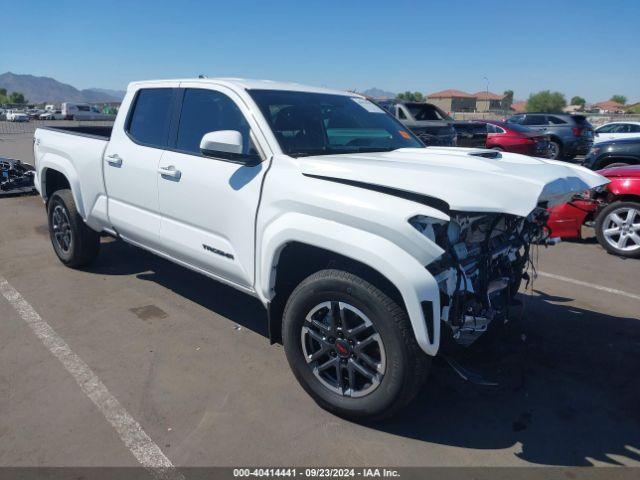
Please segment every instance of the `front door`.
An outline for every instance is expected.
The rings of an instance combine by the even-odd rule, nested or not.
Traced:
[[[255,220],[267,161],[249,166],[221,157],[204,156],[200,151],[200,142],[205,133],[222,130],[235,130],[241,133],[244,145],[242,154],[249,156],[259,155],[251,138],[246,105],[233,93],[221,87],[217,89],[188,83],[182,84],[179,94],[182,98],[179,121],[173,143],[161,158],[158,177],[159,187],[159,203],[161,215],[160,238],[166,253],[177,259],[237,285],[250,288],[254,281]]]

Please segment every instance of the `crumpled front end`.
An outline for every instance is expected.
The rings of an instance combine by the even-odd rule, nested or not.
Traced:
[[[482,213],[452,212],[450,222],[435,222],[424,217],[415,217],[412,221],[413,226],[429,237],[444,249],[445,253],[426,267],[436,280],[439,285],[442,322],[450,328],[451,335],[456,342],[467,347],[486,332],[492,322],[502,322],[506,320],[509,308],[525,274],[525,268],[528,262],[531,244],[545,241],[545,226],[548,215],[544,208],[537,208],[527,217],[498,213]]]

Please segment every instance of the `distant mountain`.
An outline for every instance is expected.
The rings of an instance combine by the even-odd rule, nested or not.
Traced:
[[[20,74],[15,74],[10,71],[0,75],[0,88],[6,88],[8,92],[21,92],[30,103],[44,103],[48,102],[57,103],[68,101],[81,103],[118,102],[122,100],[125,92],[121,91],[94,88],[83,90],[79,90],[70,85],[62,83],[50,77],[37,77],[32,75]]]
[[[94,95],[101,98],[105,95],[111,98],[116,99],[108,101],[122,101],[127,91],[121,90],[117,90],[97,88],[86,89],[81,91],[86,95]]]
[[[365,96],[377,99],[392,99],[396,97],[395,93],[387,91],[374,87],[361,92]]]

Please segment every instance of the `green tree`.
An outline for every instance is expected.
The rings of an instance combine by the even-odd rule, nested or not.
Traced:
[[[4,88],[0,88],[0,104],[4,104],[8,102],[7,95],[7,90]]]
[[[424,100],[424,96],[422,93],[418,92],[414,92],[406,91],[407,92],[397,94],[396,98],[399,100],[403,101],[412,102],[423,102]]]
[[[578,96],[575,96],[571,98],[570,104],[573,105],[578,105],[583,106],[586,104],[586,100],[582,97]]]
[[[22,93],[18,92],[13,92],[9,95],[8,102],[8,103],[17,104],[23,104],[27,103],[27,101]]]
[[[561,112],[566,105],[566,100],[564,95],[559,92],[552,92],[548,90],[544,90],[530,95],[527,101],[526,110],[529,112]]]
[[[503,104],[503,108],[506,110],[510,109],[512,104],[513,104],[514,98],[514,91],[512,90],[505,90],[503,93],[504,97],[502,102]]]
[[[616,102],[620,104],[625,105],[627,101],[627,97],[623,95],[613,95],[610,100]]]

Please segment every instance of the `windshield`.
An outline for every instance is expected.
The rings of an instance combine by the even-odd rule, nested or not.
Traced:
[[[437,120],[447,120],[449,119],[446,114],[433,105],[427,104],[406,104],[409,110],[414,119],[418,121]]]
[[[250,90],[249,92],[270,125],[283,151],[287,154],[293,156],[389,151],[401,148],[420,148],[425,146],[393,117],[373,103],[360,97],[317,93],[267,90]]]

